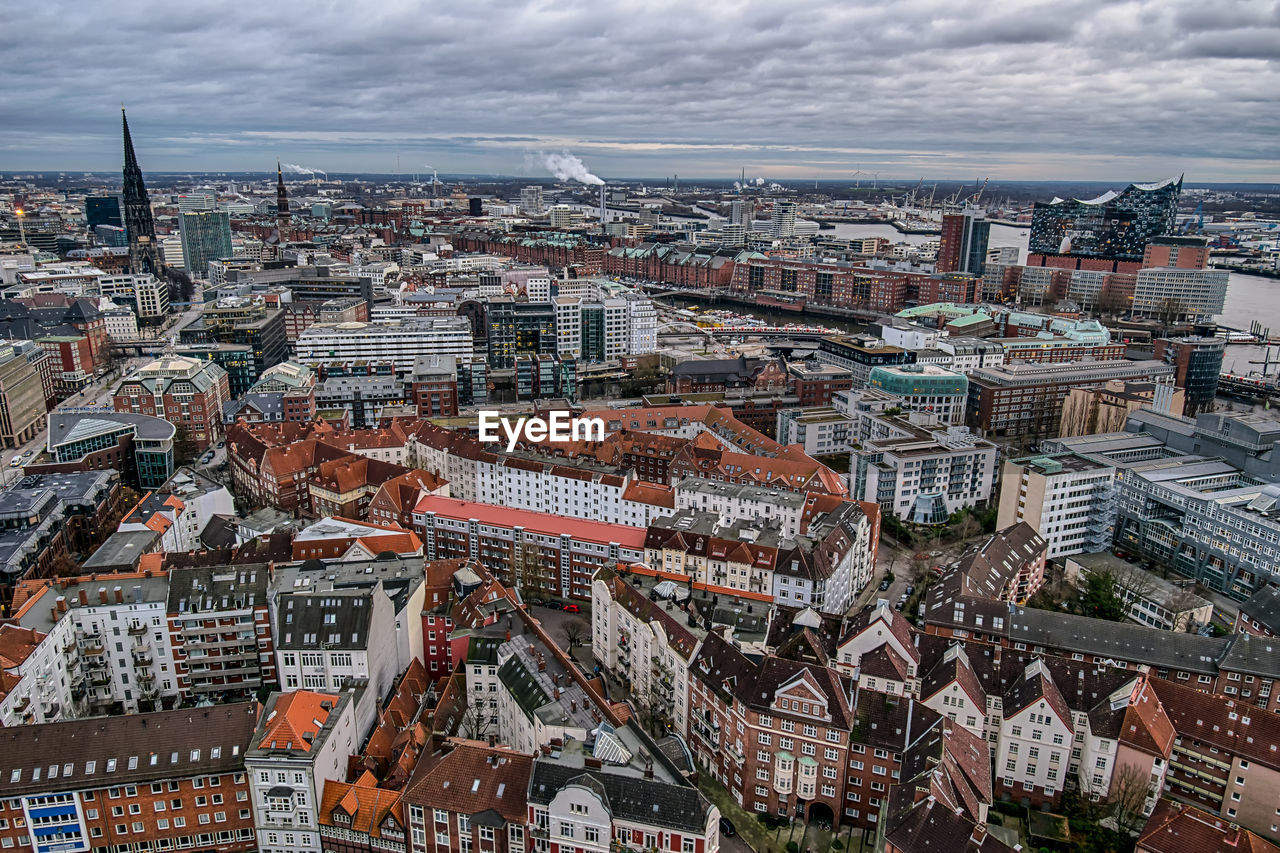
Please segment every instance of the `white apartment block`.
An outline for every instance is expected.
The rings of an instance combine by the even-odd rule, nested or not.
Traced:
[[[137,340],[139,334],[137,320],[137,316],[134,311],[127,307],[112,307],[103,312],[105,327],[108,338],[114,342]]]
[[[997,528],[1002,530],[1021,521],[1029,523],[1048,544],[1047,559],[1053,559],[1074,554],[1106,550],[1110,545],[1115,516],[1115,468],[1072,453],[1056,453],[1043,456],[1006,460],[1002,468],[999,510]]]
[[[751,519],[779,523],[782,535],[792,538],[800,534],[806,506],[812,498],[804,493],[778,491],[756,486],[733,484],[698,478],[685,478],[673,486],[675,501],[674,511],[693,509],[718,514],[728,519]]]
[[[314,324],[303,332],[296,343],[297,361],[310,365],[361,360],[394,362],[396,371],[408,373],[412,369],[416,359],[423,356],[450,356],[462,363],[470,363],[473,357],[473,345],[469,322],[463,317],[427,317],[375,324],[356,322]]]
[[[326,693],[299,691],[273,694],[269,699],[244,759],[250,790],[259,853],[307,853],[323,849],[318,829],[318,813],[326,779],[346,779],[349,757],[359,751],[361,742],[354,691]]]
[[[367,679],[371,690],[381,697],[398,675],[397,622],[392,603],[379,584],[370,589],[314,591],[282,594],[274,599],[274,614],[277,671],[283,690],[339,690],[348,679]]]
[[[1041,659],[1036,659],[1028,665],[1021,679],[1004,698],[1005,704],[996,742],[994,775],[1011,794],[1052,797],[1064,789],[1072,760],[1072,751],[1075,738],[1073,717]],[[1015,698],[1016,704],[1008,705]]]
[[[853,423],[852,419],[830,407],[819,407],[808,409],[781,409],[777,415],[776,435],[779,443],[786,445],[799,444],[806,455],[815,456],[848,453],[851,449],[850,441]]]
[[[858,499],[879,504],[883,510],[903,520],[927,524],[940,523],[961,508],[986,504],[993,496],[999,451],[995,445],[974,435],[964,427],[941,427],[929,422],[933,420],[914,413],[909,417],[871,417],[877,438],[863,438],[860,449],[853,451],[850,476],[851,494]]]
[[[688,666],[697,646],[697,638],[659,605],[650,601],[622,578],[603,572],[592,583],[592,649],[597,661],[610,671],[629,680],[631,695],[638,698],[657,714],[670,720],[678,733],[687,731]]]
[[[13,624],[0,625],[0,642],[12,657],[4,669],[5,675],[16,679],[0,697],[0,726],[9,727],[50,722],[79,716],[83,705],[72,693],[82,693],[84,676],[81,672],[74,622],[64,609],[62,615],[46,633]],[[24,647],[31,649],[20,661],[14,652]]]

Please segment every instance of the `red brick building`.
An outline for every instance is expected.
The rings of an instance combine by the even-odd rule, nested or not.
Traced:
[[[0,751],[0,774],[5,779],[4,799],[0,799],[0,843],[5,849],[32,850],[31,836],[37,827],[45,843],[54,838],[67,849],[92,850],[148,849],[153,850],[196,849],[228,853],[255,850],[254,825],[243,760],[259,715],[256,702],[84,719],[5,729],[5,749]]]
[[[116,412],[130,412],[164,418],[186,433],[198,450],[203,451],[221,437],[223,405],[230,399],[227,371],[215,363],[181,356],[165,356],[152,361],[127,377],[113,395],[113,405]]]
[[[402,796],[414,850],[441,853],[470,849],[479,853],[506,853],[513,850],[531,850],[534,845],[526,842],[527,794],[534,758],[506,748],[451,737],[438,752],[423,757]]]

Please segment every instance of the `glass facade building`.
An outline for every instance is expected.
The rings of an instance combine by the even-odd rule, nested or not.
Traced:
[[[1029,239],[1029,253],[1060,254],[1142,262],[1146,243],[1154,237],[1174,232],[1182,182],[1180,177],[1155,184],[1132,184],[1119,193],[1112,191],[1092,200],[1060,199],[1035,203]]]

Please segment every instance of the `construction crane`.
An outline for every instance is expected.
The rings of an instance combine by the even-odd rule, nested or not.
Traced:
[[[1203,205],[1203,201],[1200,201],[1192,215],[1183,225],[1179,232],[1180,234],[1203,233],[1204,228]]]
[[[977,205],[989,182],[989,178],[983,179],[983,181],[978,191],[973,194],[968,201],[968,204]]]

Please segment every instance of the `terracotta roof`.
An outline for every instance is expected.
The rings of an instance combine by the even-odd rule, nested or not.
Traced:
[[[389,816],[402,834],[406,826],[400,801],[400,791],[381,789],[373,785],[370,774],[365,774],[354,783],[326,780],[317,820],[320,825],[337,827],[374,838],[382,838],[382,827]],[[349,822],[340,824],[333,819],[336,812],[346,814]],[[396,843],[402,843],[402,839],[396,838]]]
[[[1191,805],[1160,799],[1137,841],[1136,853],[1186,853],[1191,850],[1197,853],[1280,853],[1280,848],[1257,835],[1222,817],[1208,813]]]
[[[297,691],[280,696],[265,722],[265,728],[257,745],[259,749],[309,751],[312,743],[340,698],[336,695],[305,691]]]
[[[31,654],[35,652],[41,642],[47,635],[41,633],[32,628],[25,628],[11,624],[1,624],[0,629],[0,669],[6,670],[16,668],[22,665]]]
[[[527,794],[534,758],[504,747],[489,747],[481,742],[451,738],[446,742],[451,748],[447,753],[424,757],[404,791],[403,798],[408,803],[472,816],[492,809],[507,822],[524,824],[527,819]]]
[[[502,528],[522,527],[527,531],[558,537],[566,533],[578,539],[607,543],[613,542],[638,550],[644,547],[646,532],[644,528],[572,518],[552,514],[481,503],[469,502],[436,495],[425,495],[414,509],[416,513],[432,512],[441,517],[464,520],[476,519],[480,523]]]
[[[1217,748],[1228,754],[1254,761],[1273,769],[1280,769],[1280,717],[1254,705],[1204,693],[1165,679],[1153,678],[1150,682],[1179,738],[1196,740]]]

